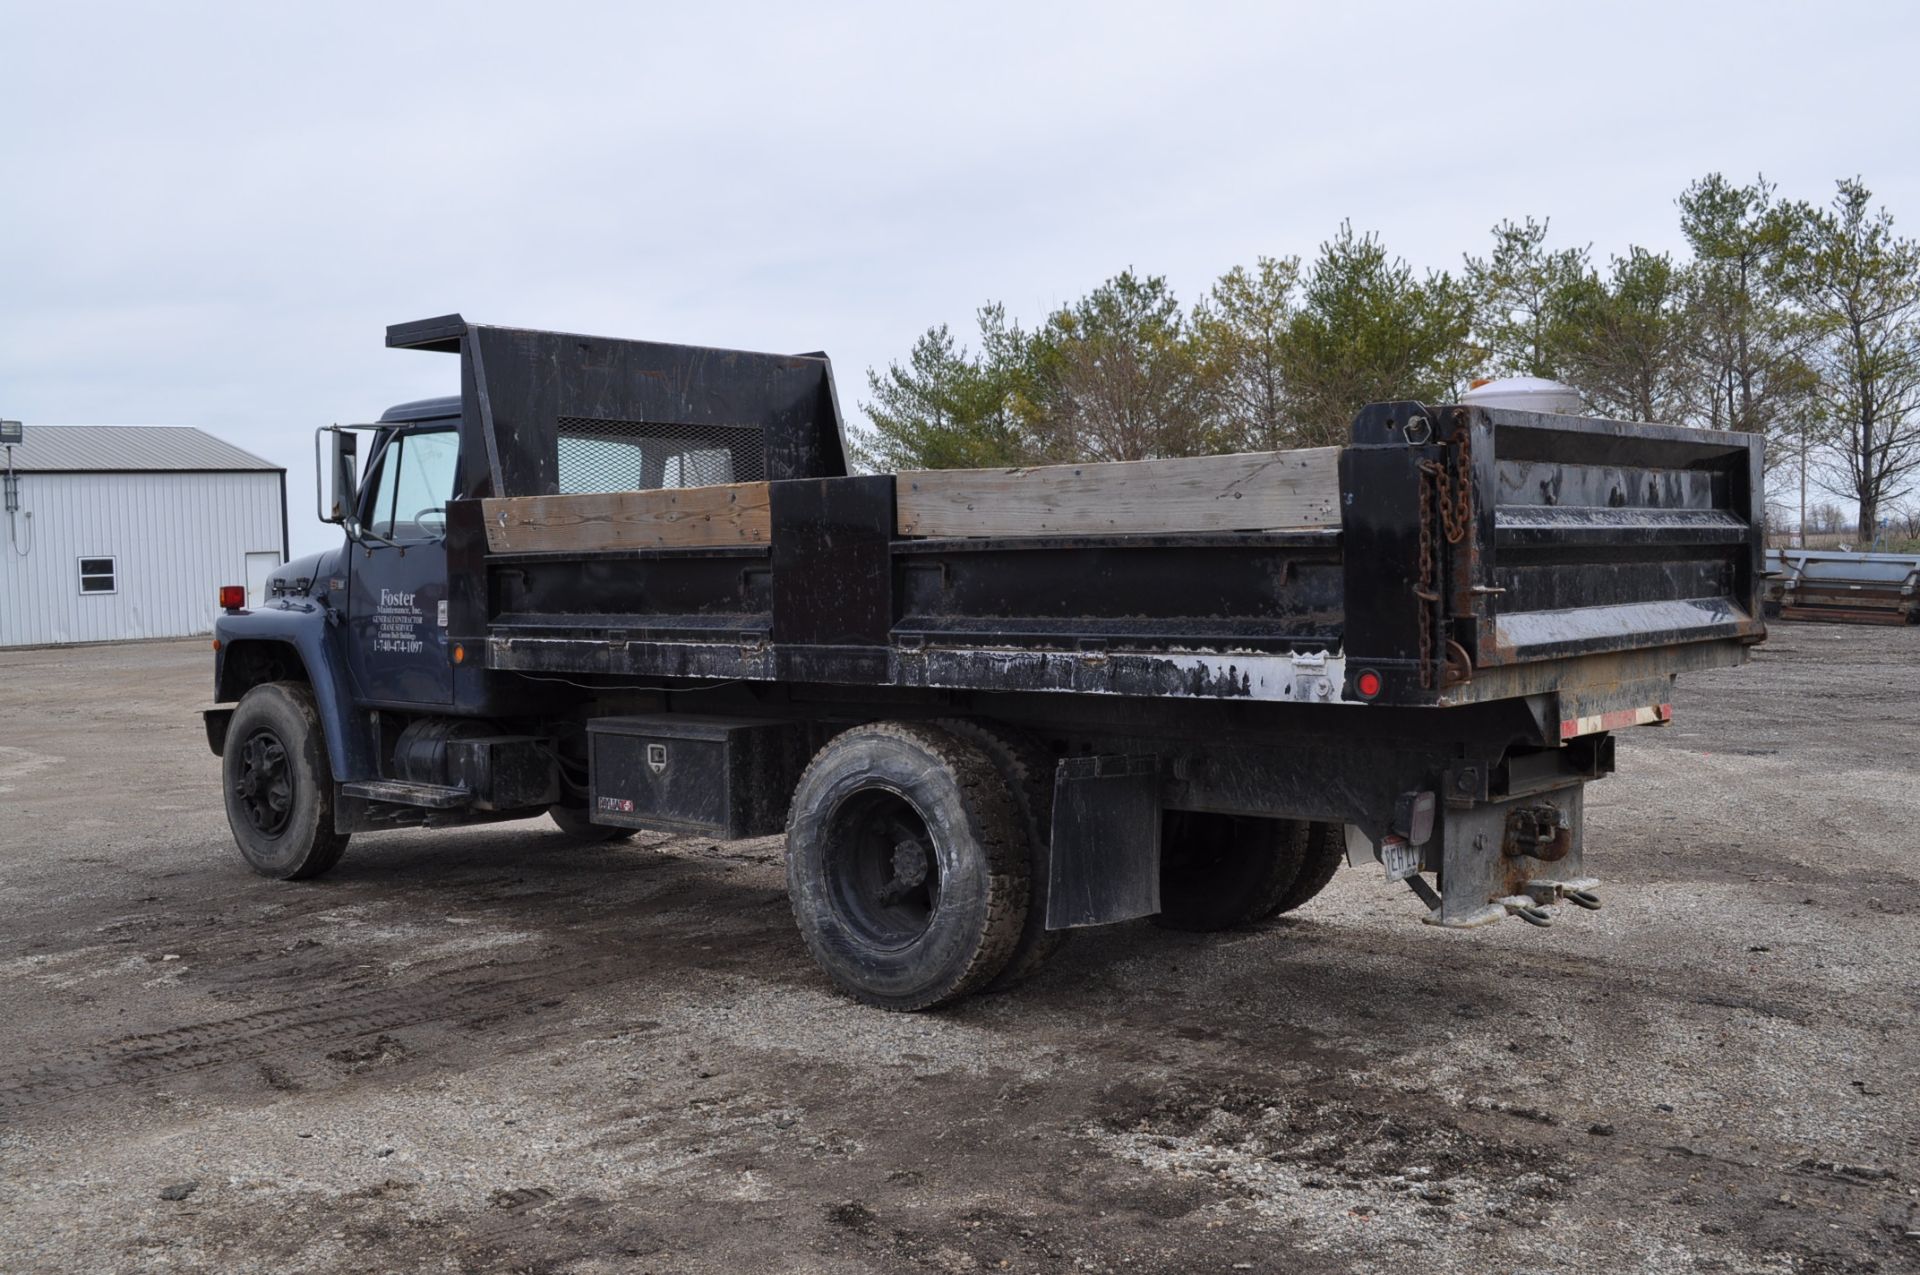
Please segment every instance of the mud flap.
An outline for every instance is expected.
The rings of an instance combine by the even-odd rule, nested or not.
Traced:
[[[1061,759],[1056,772],[1046,925],[1051,930],[1099,925],[1151,915],[1161,910],[1160,887],[1161,814],[1158,758],[1151,756],[1109,755]]]
[[[1591,890],[1597,883],[1585,875],[1583,859],[1583,784],[1574,785],[1466,809],[1448,808],[1442,815],[1439,876],[1441,902],[1427,918],[1430,923],[1451,927],[1470,927],[1516,915],[1535,924],[1547,924],[1546,906],[1567,899],[1587,908],[1599,906]]]
[[[203,710],[203,718],[208,746],[214,756],[222,756],[229,725],[235,711],[235,707],[216,707]]]

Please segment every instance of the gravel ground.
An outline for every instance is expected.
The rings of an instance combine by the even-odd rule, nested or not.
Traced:
[[[1920,630],[1783,625],[1751,665],[1683,680],[1673,726],[1624,735],[1618,775],[1589,791],[1589,858],[1608,905],[1542,932],[1516,923],[1460,934],[1420,926],[1413,896],[1352,869],[1296,916],[1246,932],[1196,938],[1132,924],[1078,936],[1035,983],[933,1016],[890,1016],[841,1001],[810,966],[785,907],[779,843],[644,838],[619,848],[572,848],[545,823],[361,836],[327,880],[283,885],[251,877],[231,849],[197,715],[211,670],[204,642],[0,654],[0,1271],[1234,1271],[1858,1272],[1920,1270],[1920,1121],[1915,826],[1920,824]]]

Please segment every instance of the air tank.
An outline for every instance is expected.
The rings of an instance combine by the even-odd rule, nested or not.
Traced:
[[[1520,376],[1479,381],[1459,398],[1462,403],[1491,408],[1503,408],[1548,413],[1586,414],[1586,406],[1577,391],[1559,382],[1540,377]]]

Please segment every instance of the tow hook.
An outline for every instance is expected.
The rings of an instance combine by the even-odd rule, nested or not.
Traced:
[[[1518,885],[1519,893],[1491,897],[1484,906],[1463,917],[1442,920],[1442,896],[1418,874],[1407,878],[1407,884],[1429,909],[1427,923],[1452,928],[1464,928],[1486,924],[1511,916],[1538,928],[1552,928],[1554,918],[1549,906],[1564,900],[1586,910],[1599,910],[1601,902],[1593,888],[1599,884],[1595,878],[1587,877],[1558,881],[1541,878],[1528,879]]]
[[[1516,807],[1508,815],[1503,843],[1503,853],[1509,858],[1530,857],[1546,862],[1556,861],[1565,857],[1572,849],[1571,821],[1565,811],[1551,804]]]
[[[1545,907],[1525,896],[1514,896],[1494,901],[1505,908],[1509,915],[1515,916],[1529,924],[1542,928],[1550,928],[1553,922]]]
[[[1529,879],[1523,887],[1525,893],[1538,903],[1542,905],[1564,900],[1584,909],[1596,911],[1601,909],[1601,901],[1591,888],[1596,882],[1589,878],[1569,881]]]

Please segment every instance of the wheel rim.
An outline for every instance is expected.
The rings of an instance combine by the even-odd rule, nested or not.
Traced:
[[[284,744],[271,730],[263,728],[250,734],[241,746],[239,772],[234,785],[236,797],[251,826],[263,836],[278,837],[290,823],[294,800],[293,770]]]
[[[843,921],[870,945],[886,948],[906,947],[926,933],[939,907],[941,888],[939,858],[925,820],[906,798],[891,791],[871,790],[848,798],[833,814],[826,843],[826,873],[834,904]]]

